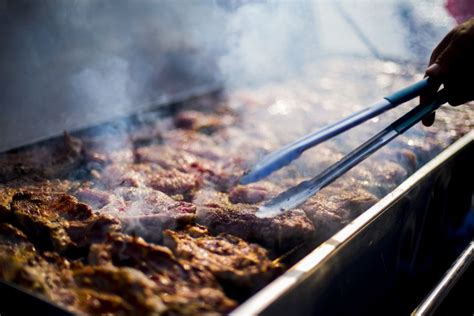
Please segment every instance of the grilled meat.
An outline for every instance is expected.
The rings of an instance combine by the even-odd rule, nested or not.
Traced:
[[[149,187],[153,189],[158,190],[172,196],[179,195],[185,196],[189,198],[198,187],[199,183],[198,177],[193,174],[185,173],[176,169],[166,169],[154,164],[112,164],[103,170],[101,176],[101,180],[108,188],[113,189],[119,186],[132,187]]]
[[[12,196],[9,208],[9,216],[12,222],[26,233],[35,243],[39,248],[47,250],[51,250],[70,255],[74,255],[82,251],[87,250],[91,243],[99,241],[105,238],[108,233],[120,230],[119,222],[113,217],[105,215],[95,215],[87,205],[78,202],[74,197],[64,194],[40,194],[29,192],[19,192]]]
[[[168,230],[164,231],[164,242],[174,253],[179,259],[191,262],[192,265],[201,267],[205,270],[209,271],[223,284],[234,291],[240,288],[256,290],[262,287],[277,275],[281,267],[268,259],[267,251],[263,248],[255,244],[250,244],[239,238],[226,233],[222,233],[215,237],[210,235],[205,227],[199,226],[188,226],[184,231],[174,231]]]
[[[82,144],[80,140],[65,134],[62,139],[49,146],[36,146],[20,152],[11,152],[0,155],[0,182],[5,182],[17,179],[28,178],[61,177],[65,175],[79,167],[83,161],[82,148]]]
[[[165,169],[172,170],[177,170],[189,174],[195,175],[212,186],[221,191],[227,190],[236,184],[242,175],[244,170],[239,159],[231,157],[227,158],[222,161],[212,161],[219,155],[208,148],[212,148],[204,145],[198,146],[201,151],[197,156],[195,151],[192,150],[188,151],[180,147],[180,143],[176,143],[174,147],[165,147],[162,145],[154,145],[137,149],[136,155],[139,162],[148,163],[154,163]]]
[[[203,267],[201,263],[191,262],[187,260],[179,260],[175,258],[171,251],[167,248],[147,243],[143,239],[114,233],[106,243],[98,244],[91,248],[89,259],[91,263],[103,265],[109,263],[121,267],[131,267],[141,271],[156,285],[156,293],[163,301],[167,307],[169,314],[192,315],[198,315],[215,312],[224,313],[235,307],[235,302],[227,297],[212,274]]]
[[[159,290],[155,283],[140,271],[126,267],[120,268],[109,265],[107,266],[90,266],[73,270],[73,278],[78,287],[74,292],[77,297],[77,308],[89,314],[107,314],[130,315],[162,315],[167,309],[165,305],[158,295]]]
[[[378,199],[373,195],[362,189],[358,188],[350,190],[344,188],[333,186],[329,186],[322,190],[316,195],[307,200],[301,207],[317,229],[317,238],[322,241],[326,239],[336,232],[364,211],[376,203]]]
[[[233,188],[231,190],[229,193],[229,201],[235,204],[238,203],[250,204],[254,204],[259,203],[272,197],[282,190],[275,185],[269,182],[260,182],[258,183],[254,183],[244,186],[240,185]]]
[[[215,192],[199,192],[193,201],[197,205],[196,222],[207,227],[213,234],[224,233],[231,234],[252,242],[255,242],[274,250],[278,253],[289,249],[301,243],[314,237],[315,228],[302,210],[293,210],[273,218],[260,218],[256,216],[257,206],[245,204],[233,204],[229,202],[226,194]]]
[[[196,131],[207,134],[211,134],[219,129],[224,127],[229,126],[234,122],[235,118],[229,114],[219,115],[214,114],[210,113],[206,114],[198,111],[187,110],[189,111],[183,111],[175,116],[174,121],[175,126],[179,128],[184,129]]]
[[[143,237],[148,240],[161,241],[161,231],[170,228],[182,227],[193,222],[195,218],[196,207],[192,204],[187,202],[174,200],[162,192],[148,188],[120,187],[109,193],[92,189],[81,190],[75,193],[79,199],[85,202],[97,206],[96,210],[101,214],[109,214],[118,217],[124,226],[125,231],[136,234]]]
[[[279,255],[303,243],[316,243],[324,240],[368,208],[442,148],[472,128],[472,111],[463,111],[461,116],[454,108],[439,109],[445,112],[430,130],[413,129],[310,199],[299,208],[272,218],[257,218],[254,213],[259,205],[285,189],[321,171],[339,159],[361,141],[360,134],[345,135],[304,154],[289,166],[273,174],[270,181],[241,186],[236,184],[244,171],[263,155],[317,127],[354,110],[345,106],[344,99],[337,100],[338,111],[328,111],[326,102],[315,113],[310,111],[321,98],[312,87],[275,85],[231,97],[227,104],[213,98],[194,100],[187,105],[188,109],[162,121],[160,114],[145,113],[132,122],[110,124],[82,133],[76,139],[66,134],[62,139],[0,155],[0,278],[27,288],[54,301],[75,313],[132,315],[199,315],[228,313],[238,304],[234,299],[243,300],[278,274],[281,267],[271,261],[270,256]],[[369,124],[364,124],[360,133],[371,135]],[[298,124],[287,126],[288,112]]]

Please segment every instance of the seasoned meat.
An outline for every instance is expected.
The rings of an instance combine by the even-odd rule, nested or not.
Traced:
[[[125,205],[119,198],[112,194],[108,192],[90,188],[81,188],[74,193],[74,196],[80,201],[84,203],[89,205],[94,210],[98,210],[104,207],[109,204],[116,202],[117,210],[125,207]],[[120,202],[123,203],[119,206],[118,206]]]
[[[95,210],[102,214],[109,214],[118,218],[123,224],[125,231],[141,236],[148,240],[157,241],[161,241],[161,231],[165,229],[172,228],[181,227],[194,222],[196,208],[193,204],[186,202],[174,200],[167,195],[159,191],[148,188],[120,187],[109,193],[92,189],[82,190],[75,193],[80,200],[98,207]]]
[[[5,222],[9,221],[11,216],[10,209],[10,204],[13,197],[18,191],[17,189],[11,188],[0,187],[0,222]]]
[[[164,233],[164,243],[171,249],[177,257],[188,261],[193,265],[201,267],[206,270],[211,272],[219,281],[234,291],[240,288],[250,289],[255,290],[260,288],[274,278],[281,268],[278,264],[274,264],[269,260],[267,251],[263,248],[255,244],[250,244],[239,238],[228,234],[222,233],[217,236],[210,236],[207,229],[201,226],[189,226],[183,231],[176,231],[166,230]]]
[[[163,135],[166,146],[191,154],[199,158],[214,162],[220,162],[229,156],[229,152],[225,150],[222,143],[216,137],[212,137],[205,135],[189,131],[177,130],[173,130]]]
[[[126,208],[117,214],[128,232],[137,234],[151,240],[161,240],[161,231],[165,229],[179,227],[194,222],[196,207],[190,203],[174,200],[162,192],[145,188],[120,188],[115,191],[124,201]],[[106,206],[101,211],[108,209],[109,214],[113,214],[116,212]]]
[[[189,198],[199,185],[199,181],[196,175],[182,172],[176,169],[166,169],[154,164],[112,164],[103,170],[101,177],[101,181],[109,188],[113,189],[119,186],[140,187],[148,187],[165,193],[169,195],[183,195]]]
[[[353,188],[350,190],[340,187],[330,186],[325,188],[309,199],[303,204],[302,208],[317,229],[318,239],[322,241],[328,238],[352,220],[361,213],[377,202],[377,198],[373,195],[362,189],[358,188]]]
[[[36,245],[43,249],[56,251],[67,254],[75,253],[89,247],[91,243],[99,241],[103,239],[111,232],[118,231],[120,228],[119,222],[111,216],[93,214],[91,209],[86,205],[78,202],[74,197],[64,194],[39,194],[28,192],[21,192],[14,195],[10,203],[10,209],[13,222],[20,228],[34,241]]]
[[[296,209],[273,218],[260,218],[255,215],[258,206],[243,204],[231,204],[226,194],[214,192],[200,192],[193,201],[197,205],[196,222],[207,227],[213,234],[226,233],[237,236],[251,242],[256,242],[278,252],[288,250],[301,243],[314,237],[315,227],[302,210]]]
[[[409,174],[406,168],[402,167],[399,163],[387,160],[379,160],[375,162],[372,160],[368,160],[350,170],[347,174],[341,177],[339,182],[344,182],[348,185],[354,187],[354,186],[363,188],[377,196],[382,197],[401,183]]]
[[[218,115],[189,110],[190,111],[183,111],[176,115],[174,119],[174,123],[176,127],[200,132],[207,134],[210,134],[221,128],[231,125],[235,120],[233,116],[229,115]]]
[[[254,183],[244,186],[240,185],[233,188],[229,193],[229,198],[230,202],[234,203],[255,204],[261,202],[274,196],[282,189],[269,182],[260,182],[258,183]]]
[[[169,147],[166,147],[162,145],[152,145],[150,146],[142,147],[137,149],[136,152],[137,161],[147,163],[155,163],[164,168],[165,169],[175,169],[186,173],[193,172],[203,173],[212,169],[210,162],[184,151]]]
[[[205,146],[200,147],[203,152],[201,153],[202,157],[187,151],[181,148],[177,149],[170,147],[164,147],[161,145],[154,145],[137,149],[137,159],[141,162],[155,163],[166,169],[178,170],[184,173],[197,175],[201,180],[201,178],[212,186],[221,191],[226,191],[236,184],[245,171],[240,160],[236,158],[230,157],[226,160],[216,162],[209,159],[217,155],[208,151],[209,147]],[[175,147],[181,147],[178,143]]]
[[[105,133],[101,135],[89,136],[82,137],[83,149],[83,153],[86,160],[89,164],[102,166],[111,163],[132,163],[134,160],[133,144],[127,135],[122,130],[118,129],[119,130],[112,129],[109,133]]]
[[[225,313],[235,307],[235,302],[226,297],[212,273],[204,269],[201,264],[195,264],[186,260],[179,260],[175,258],[171,251],[167,248],[147,243],[143,239],[120,234],[113,234],[107,243],[94,245],[91,249],[89,261],[96,264],[105,264],[110,263],[120,267],[132,267],[145,273],[155,284],[157,288],[157,294],[163,301],[171,314],[190,315],[199,315],[209,313]]]
[[[20,230],[12,225],[7,223],[0,223],[0,246],[11,246],[18,245],[24,243],[29,243],[27,236]]]
[[[159,293],[159,289],[156,284],[140,271],[125,267],[116,267],[110,265],[106,266],[90,266],[73,270],[73,278],[78,287],[75,291],[78,299],[77,306],[80,310],[90,314],[99,314],[140,315],[160,315],[167,311],[166,306],[157,294]]]
[[[70,271],[71,265],[68,260],[61,257],[57,254],[52,252],[45,252],[39,254],[32,243],[28,240],[27,235],[17,228],[9,224],[4,223],[0,225],[0,279],[4,281],[16,284],[46,297],[62,305],[66,305],[73,300],[73,294],[66,289],[71,286],[72,279]]]
[[[10,181],[16,179],[38,177],[60,177],[80,166],[83,161],[82,150],[82,145],[81,141],[66,134],[63,138],[54,143],[49,146],[45,145],[40,145],[18,152],[5,153],[0,155],[0,182]]]

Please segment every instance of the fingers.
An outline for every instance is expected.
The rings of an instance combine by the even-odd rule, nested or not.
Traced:
[[[455,30],[451,30],[442,40],[433,51],[430,58],[429,65],[432,65],[436,60],[440,53],[446,49],[451,42],[452,39],[455,33]]]
[[[433,112],[424,118],[422,120],[423,125],[427,126],[428,127],[432,125],[433,125],[433,124],[435,120],[435,112]]]
[[[426,69],[425,75],[435,78],[441,75],[441,67],[439,64],[435,63],[431,65]]]

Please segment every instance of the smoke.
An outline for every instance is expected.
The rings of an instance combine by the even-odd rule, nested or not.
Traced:
[[[214,37],[207,38],[206,34],[211,32],[206,20],[202,18],[209,7],[196,5],[189,1],[155,1],[149,0],[137,2],[122,1],[82,1],[67,3],[56,1],[31,1],[6,1],[0,13],[0,39],[2,43],[0,70],[0,98],[3,114],[0,120],[2,139],[0,143],[0,151],[61,134],[65,130],[71,131],[113,120],[121,116],[141,111],[178,93],[215,82],[215,68],[209,55]],[[16,128],[19,124],[25,127],[20,131]]]
[[[317,38],[315,30],[314,7],[313,2],[296,1],[292,2],[286,1],[264,1],[246,3],[228,14],[224,31],[226,35],[224,40],[225,54],[219,58],[218,64],[222,75],[227,82],[232,85],[253,84],[273,80],[286,80],[294,75],[302,73],[306,64],[315,60],[318,55]]]

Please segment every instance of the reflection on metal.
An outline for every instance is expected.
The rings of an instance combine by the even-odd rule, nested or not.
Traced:
[[[244,303],[231,314],[236,315],[258,315],[319,314],[335,313],[359,309],[368,304],[367,298],[372,296],[371,300],[375,300],[382,295],[384,291],[394,284],[398,273],[405,265],[412,266],[421,242],[427,214],[431,212],[430,217],[446,215],[442,209],[439,213],[429,210],[442,204],[446,206],[459,198],[456,196],[441,202],[434,200],[436,187],[445,192],[448,185],[461,185],[464,179],[451,179],[451,175],[458,167],[466,173],[467,168],[472,168],[470,158],[474,149],[474,131],[471,131],[417,171],[393,191],[309,254],[281,276]],[[408,246],[403,242],[409,240]],[[445,196],[437,198],[450,198]],[[409,263],[404,264],[403,259]]]
[[[441,280],[420,305],[412,314],[413,316],[432,315],[443,301],[457,282],[460,280],[464,273],[474,261],[474,241],[472,241],[454,263],[452,267],[448,270]]]

